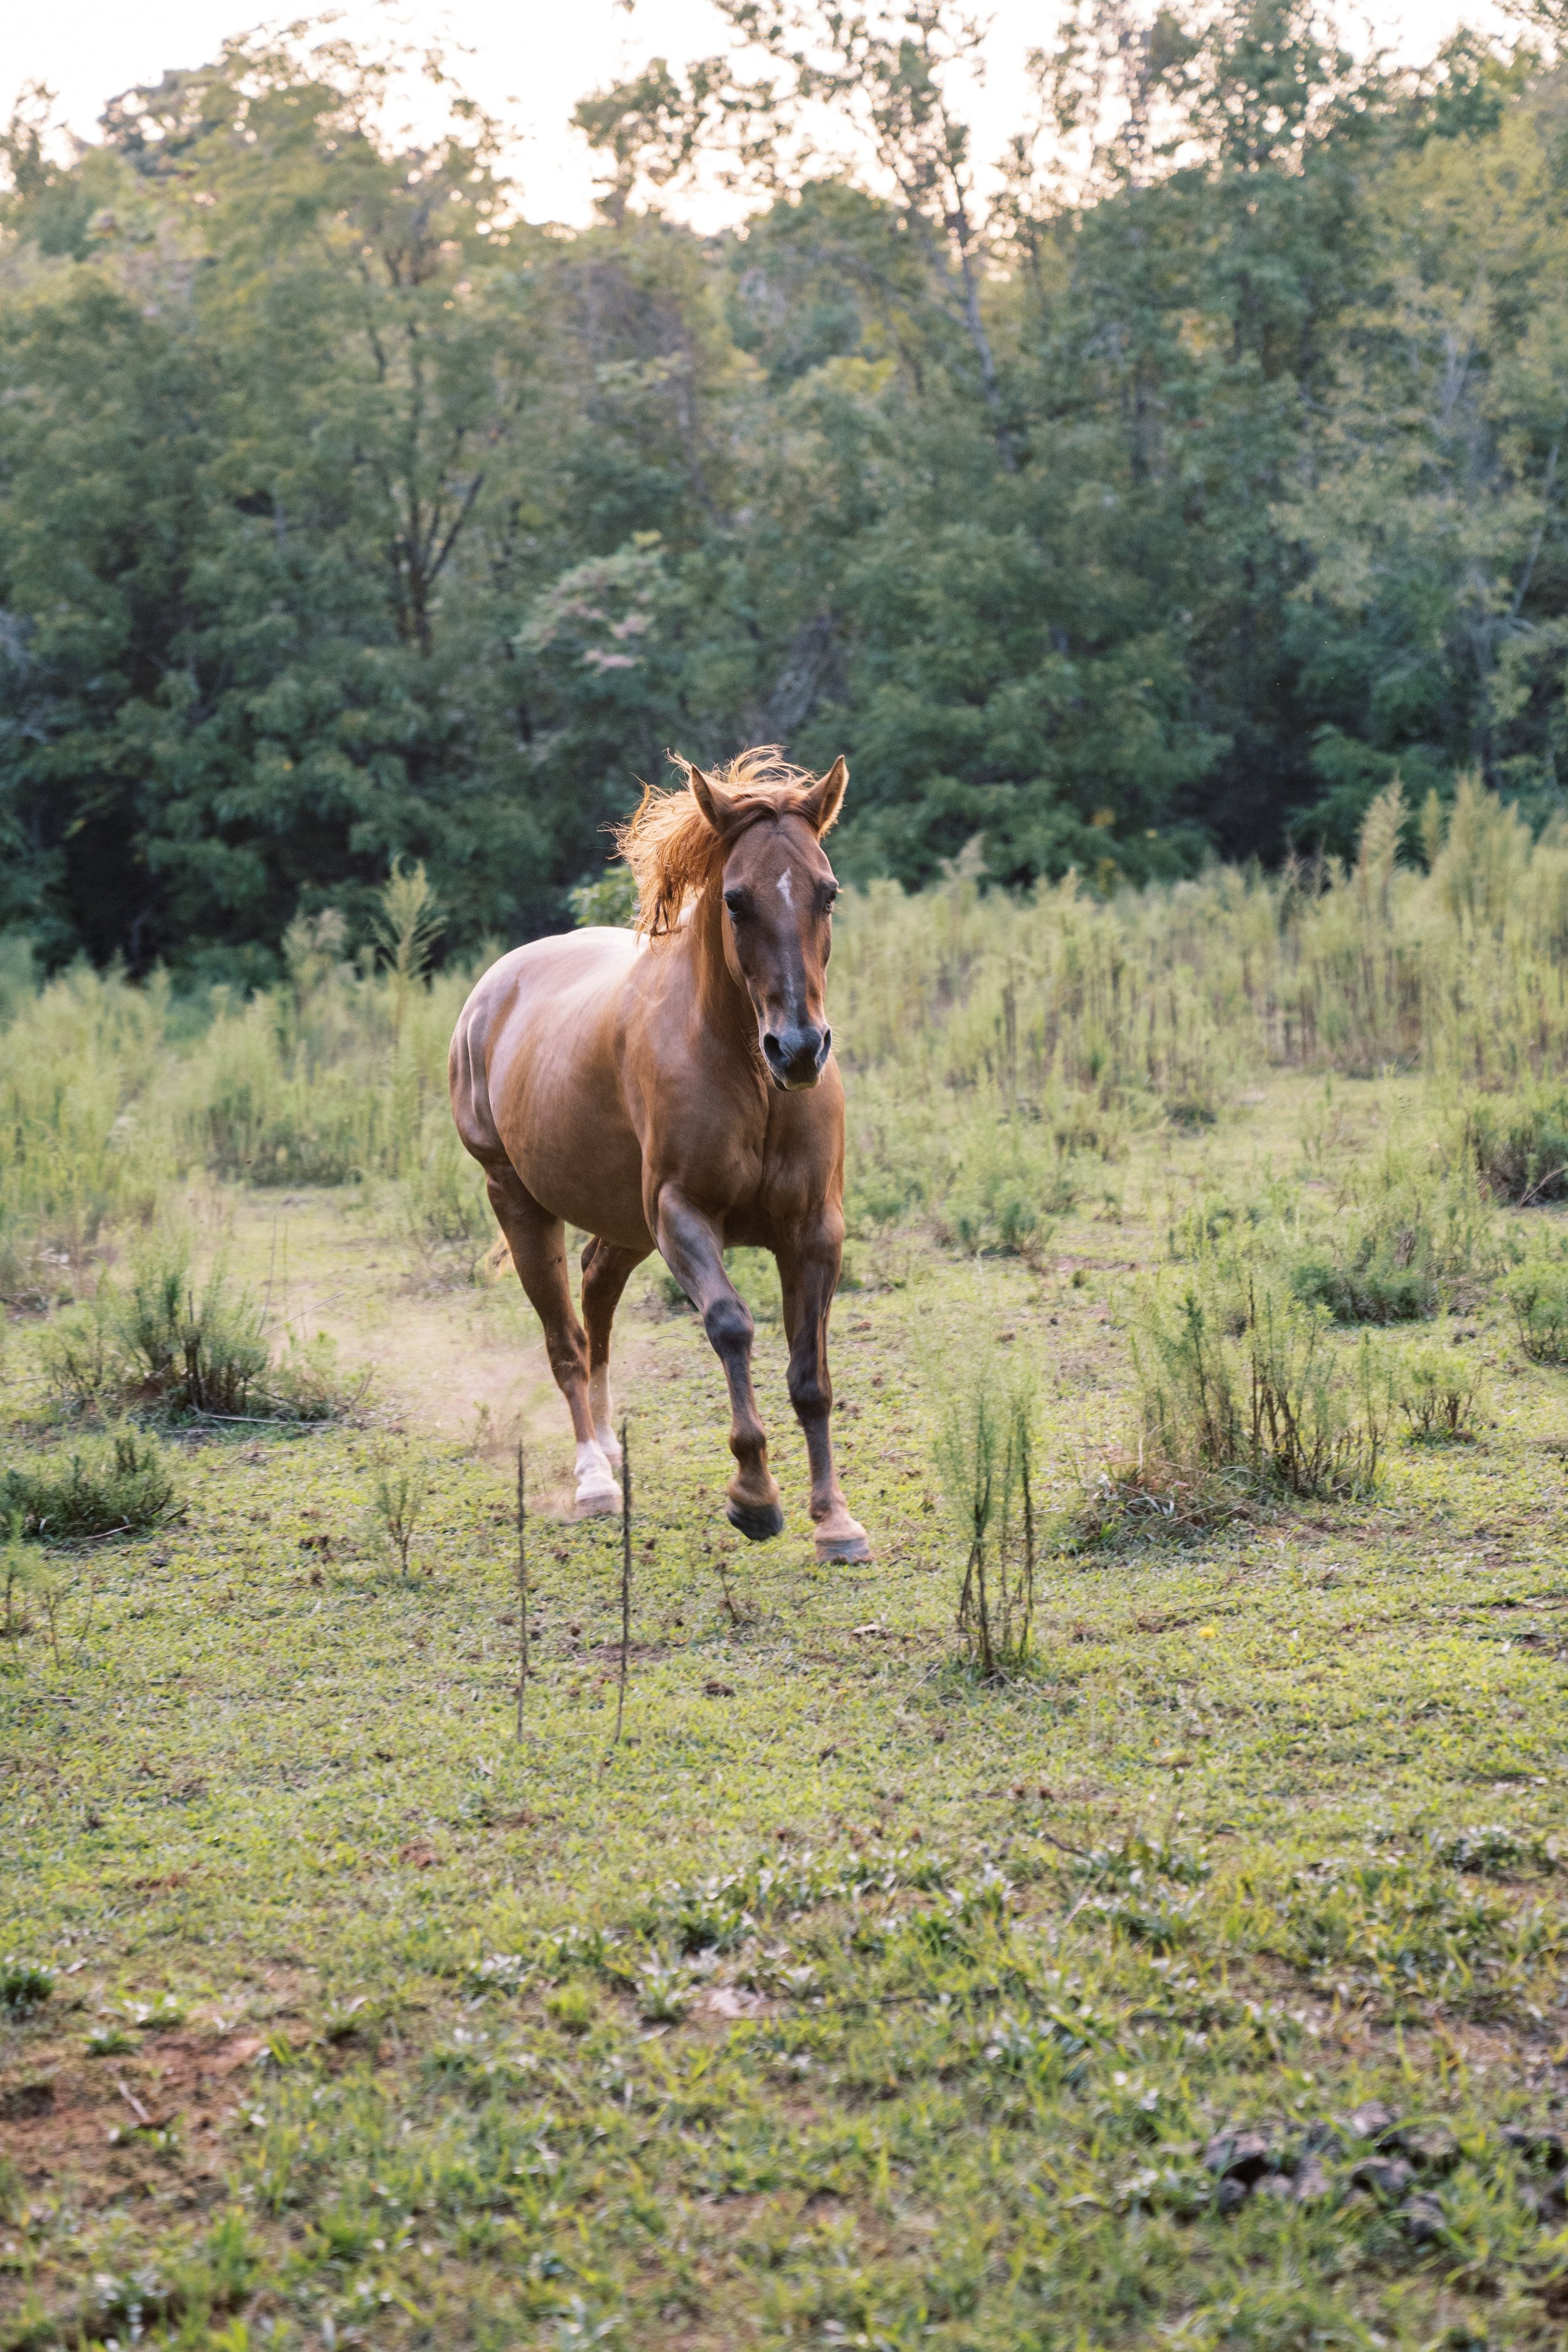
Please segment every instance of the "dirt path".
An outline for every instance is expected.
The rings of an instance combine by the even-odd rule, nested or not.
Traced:
[[[363,1367],[373,1376],[368,1402],[379,1417],[399,1420],[487,1457],[500,1458],[525,1441],[543,1474],[540,1507],[565,1510],[571,1500],[572,1443],[568,1416],[550,1371],[540,1328],[508,1265],[481,1283],[442,1286],[426,1276],[387,1209],[334,1192],[250,1192],[230,1196],[205,1214],[235,1272],[265,1305],[278,1328],[305,1344],[323,1332],[336,1344],[344,1367]],[[622,1393],[636,1387],[651,1347],[650,1278],[645,1270],[635,1278],[616,1326],[616,1371]]]

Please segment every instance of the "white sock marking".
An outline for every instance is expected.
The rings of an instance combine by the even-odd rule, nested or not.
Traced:
[[[618,1505],[619,1490],[605,1452],[596,1440],[589,1440],[577,1444],[575,1462],[576,1498],[579,1503],[613,1498]]]

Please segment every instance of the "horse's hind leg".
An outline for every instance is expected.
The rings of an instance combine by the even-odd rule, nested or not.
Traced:
[[[620,1469],[621,1449],[614,1431],[609,1373],[610,1339],[613,1319],[630,1274],[647,1254],[594,1238],[586,1244],[583,1255],[582,1307],[588,1344],[588,1370],[590,1407],[596,1440],[613,1469]]]
[[[570,1410],[576,1440],[576,1509],[580,1516],[619,1510],[620,1494],[609,1463],[595,1436],[589,1396],[587,1347],[584,1330],[574,1311],[568,1281],[563,1223],[540,1206],[510,1166],[487,1169],[488,1194],[523,1287],[542,1321],[551,1369]]]

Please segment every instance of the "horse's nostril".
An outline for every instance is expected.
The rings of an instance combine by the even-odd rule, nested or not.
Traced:
[[[818,1062],[825,1062],[831,1050],[832,1045],[832,1032],[830,1027],[824,1029],[818,1055]]]
[[[764,1051],[771,1060],[778,1058],[781,1052],[780,1041],[776,1034],[770,1031],[764,1034],[763,1041]]]

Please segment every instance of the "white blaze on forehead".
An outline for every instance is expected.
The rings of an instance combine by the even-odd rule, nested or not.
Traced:
[[[793,906],[791,877],[790,870],[786,866],[779,876],[777,887],[786,904]]]

